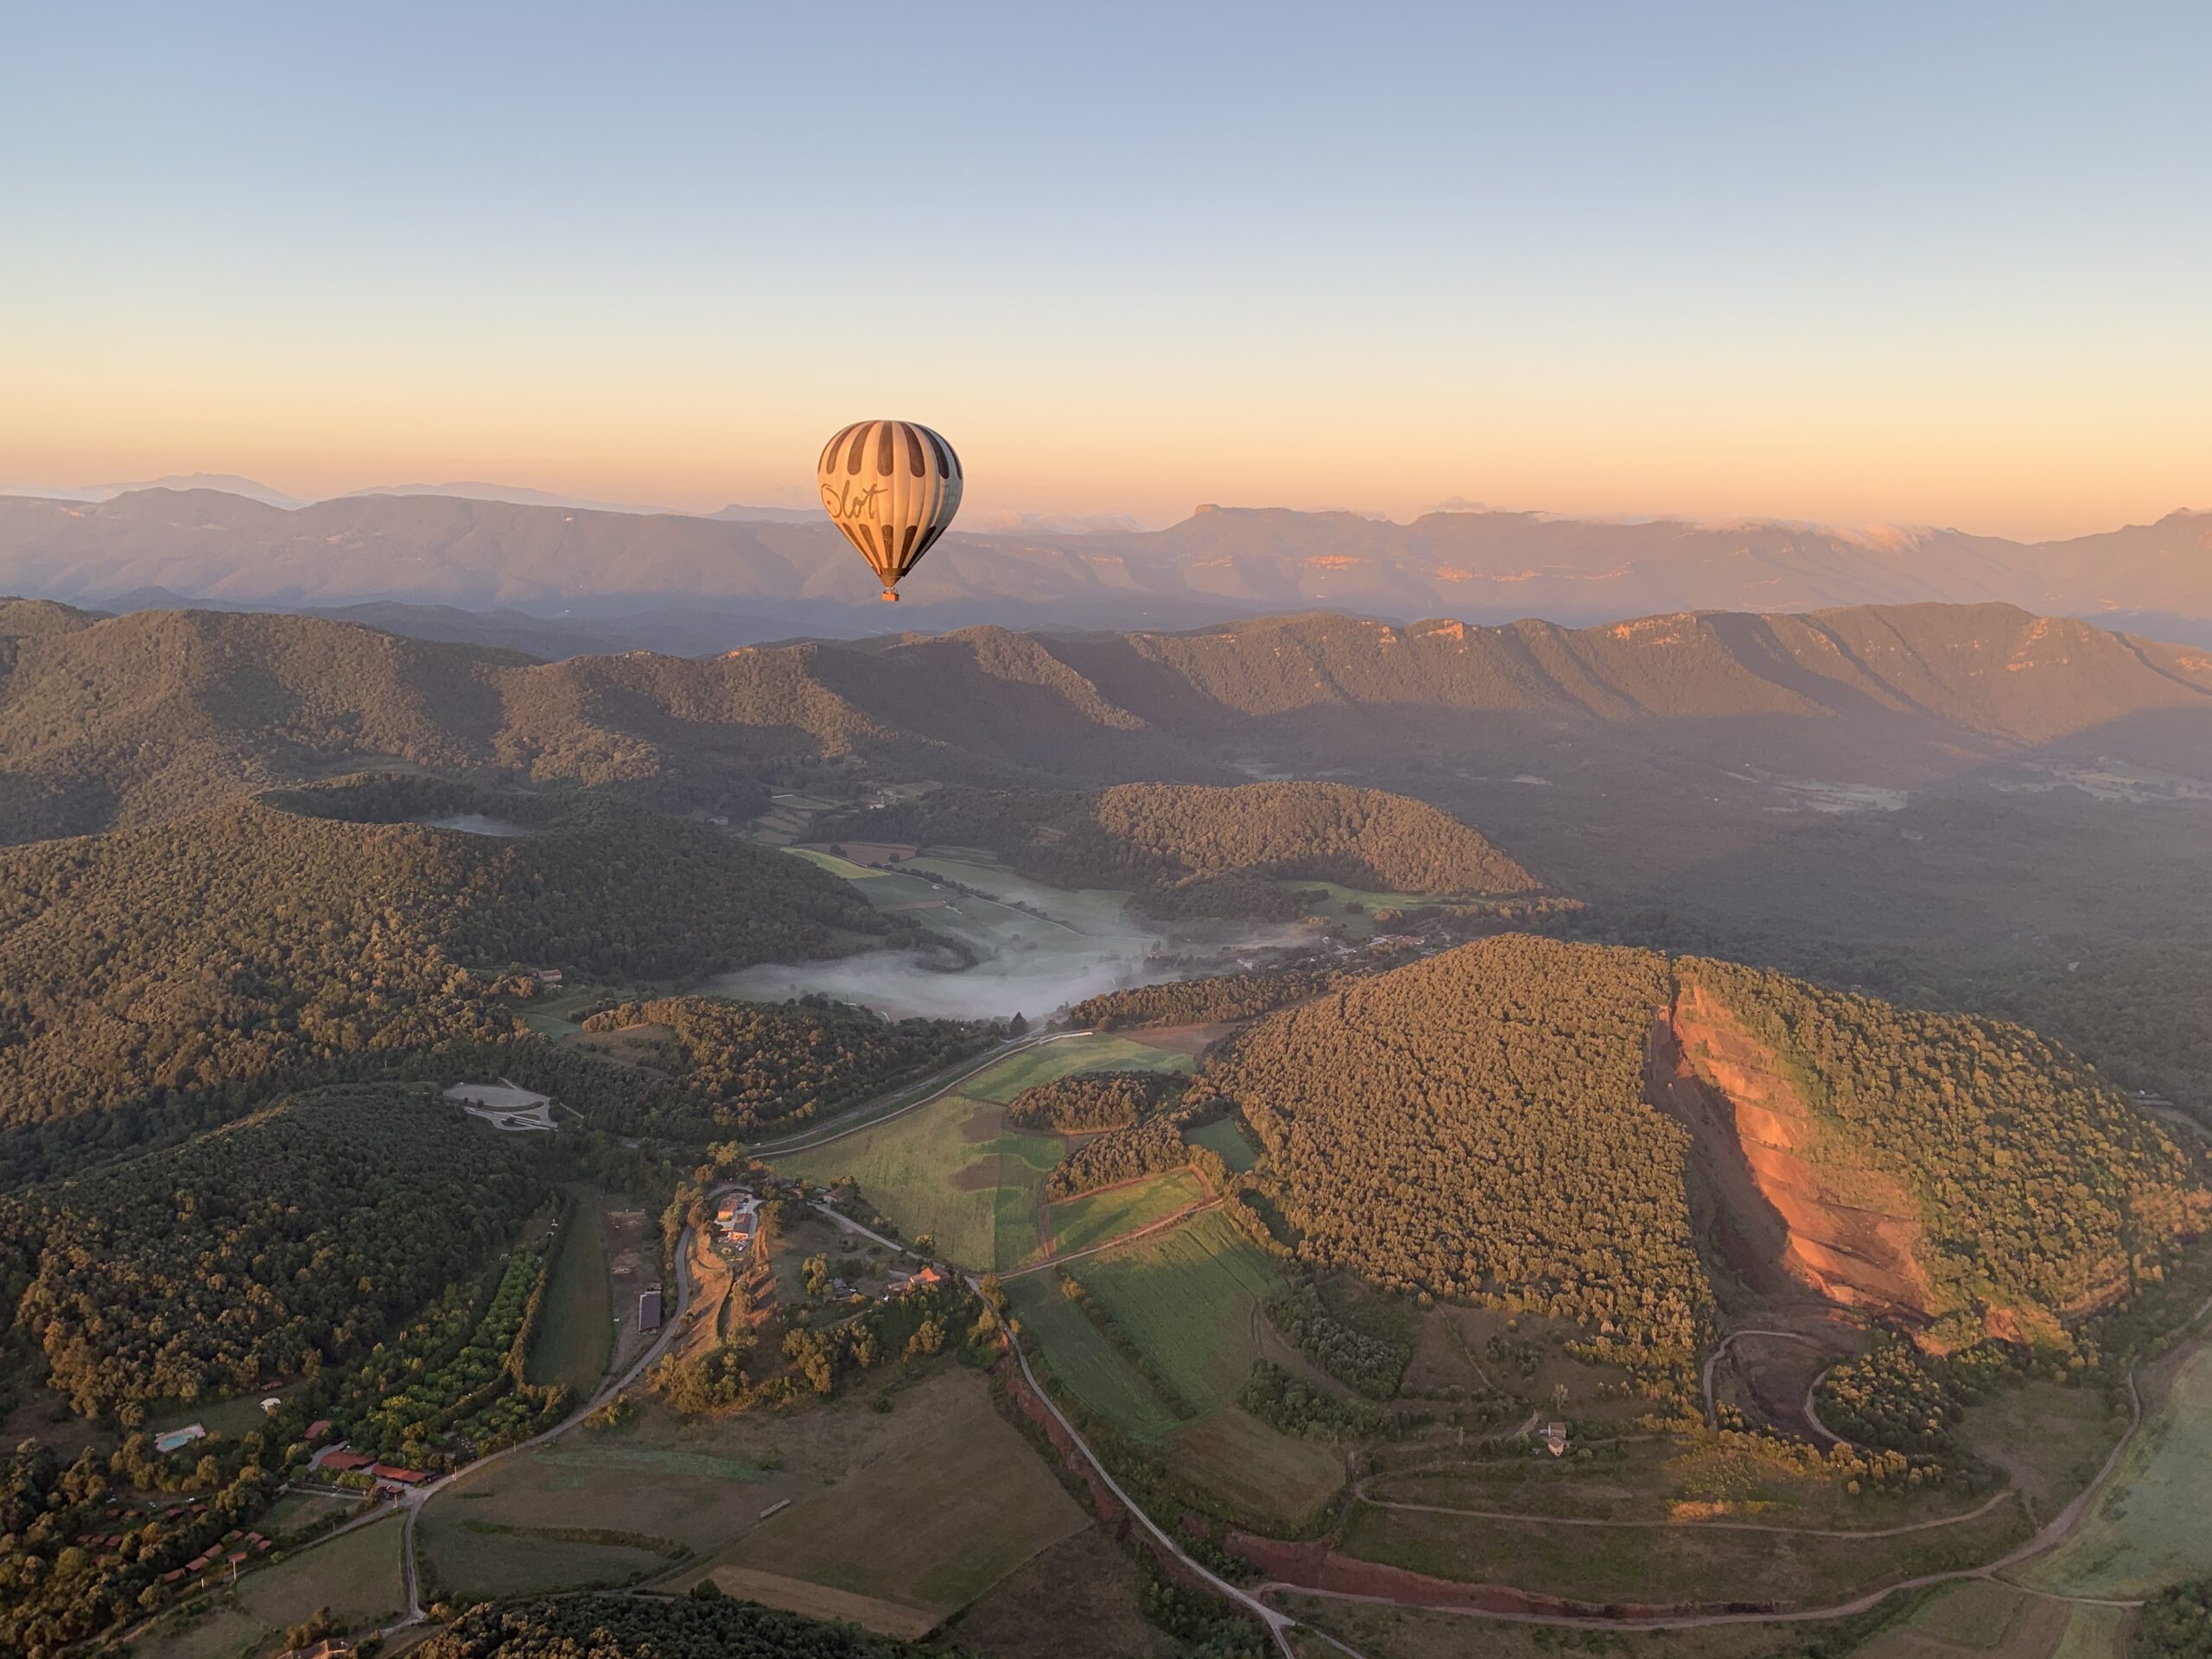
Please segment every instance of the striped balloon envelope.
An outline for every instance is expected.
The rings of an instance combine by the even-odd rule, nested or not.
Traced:
[[[944,532],[958,509],[963,483],[959,460],[948,442],[930,429],[906,421],[875,420],[847,426],[830,439],[821,454],[817,474],[823,505],[836,525],[868,562],[883,585],[882,600],[896,601],[895,587]]]

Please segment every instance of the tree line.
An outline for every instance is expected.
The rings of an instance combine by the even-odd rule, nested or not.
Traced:
[[[892,1023],[856,1009],[830,1004],[768,1006],[683,995],[618,1005],[585,1019],[583,1030],[593,1034],[624,1033],[632,1050],[644,1050],[650,1067],[666,1075],[684,1114],[722,1133],[829,1114],[946,1067],[988,1046],[1000,1033],[995,1022],[912,1018]]]
[[[1024,1090],[1006,1107],[1006,1121],[1010,1127],[1046,1128],[1069,1134],[1087,1134],[1127,1127],[1172,1101],[1181,1092],[1185,1080],[1166,1072],[1107,1071],[1072,1073]]]
[[[924,1650],[905,1642],[870,1635],[850,1624],[824,1623],[696,1591],[689,1598],[572,1595],[474,1608],[419,1649],[427,1659],[906,1659]]]

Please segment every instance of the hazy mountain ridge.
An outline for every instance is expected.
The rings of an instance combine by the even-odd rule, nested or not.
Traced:
[[[1860,604],[1994,601],[2050,613],[2161,613],[2185,619],[2212,618],[2212,514],[2189,512],[2074,540],[2025,543],[1934,528],[1856,530],[1759,521],[1735,524],[1573,519],[1527,512],[1442,511],[1403,525],[1352,514],[1210,507],[1166,530],[953,534],[930,556],[899,613],[887,617],[867,573],[830,528],[795,510],[728,509],[711,518],[435,495],[364,493],[289,510],[213,490],[160,488],[89,503],[0,496],[0,586],[95,605],[150,587],[215,602],[310,608],[378,601],[561,611],[574,624],[683,605],[720,620],[719,645],[805,632],[870,632],[893,620],[935,628],[985,622],[1069,626],[1184,626],[1262,612],[1325,607],[1405,620],[1439,614],[1493,620],[1539,614],[1568,623],[1683,608],[1778,613]]]
[[[749,812],[768,768],[854,755],[889,773],[1004,786],[1132,781],[1230,782],[1267,772],[1487,766],[1500,773],[1682,759],[1698,765],[1910,785],[1980,760],[2127,741],[2142,757],[2212,777],[2212,654],[1993,606],[1866,607],[1799,616],[1673,615],[1573,631],[1548,624],[1392,626],[1323,614],[1272,619],[1190,632],[1057,636],[985,628],[850,645],[811,642],[693,660],[635,652],[546,663],[482,646],[428,644],[316,618],[215,612],[142,612],[104,620],[33,601],[0,610],[0,832],[15,838],[75,833],[175,815],[241,790],[395,759],[443,772],[625,789],[664,803]]]

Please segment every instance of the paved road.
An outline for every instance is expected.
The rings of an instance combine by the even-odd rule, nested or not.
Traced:
[[[1123,1507],[1181,1567],[1263,1623],[1284,1659],[1296,1659],[1287,1633],[1298,1621],[1268,1605],[1193,1559],[1127,1494],[1039,1382],[1018,1341],[1007,1342],[1029,1386],[1083,1457]],[[887,1237],[819,1203],[815,1207],[836,1224],[894,1250],[911,1255],[917,1254],[907,1246]],[[981,1290],[981,1275],[965,1274],[969,1287]]]
[[[606,1402],[628,1388],[665,1353],[678,1334],[693,1292],[689,1264],[691,1229],[687,1226],[677,1241],[675,1268],[677,1284],[676,1303],[656,1339],[625,1370],[604,1381],[598,1389],[558,1423],[523,1441],[495,1452],[423,1484],[401,1498],[403,1579],[407,1595],[406,1617],[379,1632],[381,1636],[422,1623],[428,1615],[422,1605],[416,1563],[415,1533],[419,1513],[429,1500],[461,1477],[480,1471],[505,1459],[548,1442],[569,1432]],[[383,1517],[382,1510],[326,1535],[326,1540]],[[711,1198],[736,1183],[728,1183],[709,1195]]]

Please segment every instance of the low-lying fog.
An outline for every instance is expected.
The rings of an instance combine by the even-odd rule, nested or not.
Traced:
[[[876,1010],[890,1017],[1004,1018],[1019,1012],[1033,1020],[1070,1003],[1112,989],[1233,969],[1262,952],[1312,945],[1318,934],[1297,925],[1250,926],[1205,924],[1171,932],[1122,914],[1117,896],[1058,892],[1000,872],[959,865],[955,879],[1046,912],[1042,917],[971,895],[948,894],[916,914],[931,930],[961,939],[979,958],[974,968],[947,971],[942,957],[910,950],[877,950],[833,961],[762,964],[715,977],[701,988],[710,994],[769,1002],[814,992]],[[926,857],[917,862],[947,868],[948,861]]]
[[[466,812],[420,818],[414,821],[426,826],[481,836],[505,838],[524,836],[531,833],[527,826],[479,812]]]
[[[972,969],[950,972],[931,969],[918,951],[875,951],[827,963],[761,965],[715,979],[707,988],[715,994],[772,1002],[813,991],[874,1009],[891,1017],[1003,1018],[1020,1012],[1034,1020],[1061,1006],[1112,988],[1186,976],[1202,969],[1146,964],[1141,952],[1133,957],[1103,950],[1088,961],[1040,968],[1014,955],[985,961]]]

